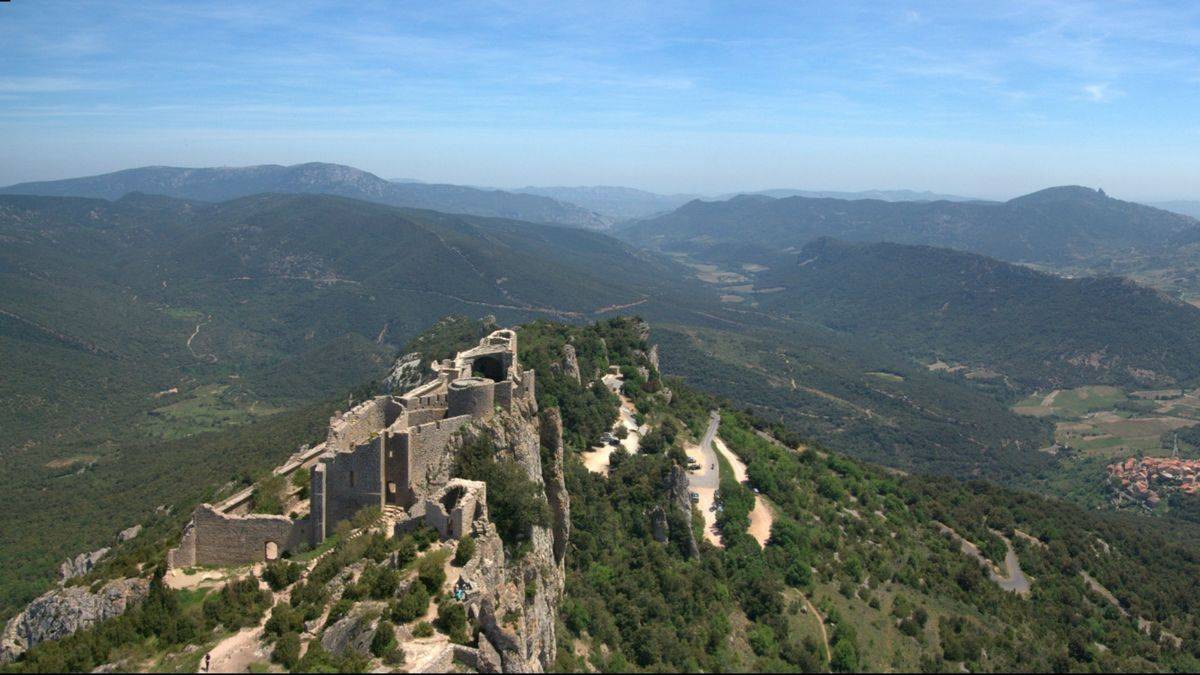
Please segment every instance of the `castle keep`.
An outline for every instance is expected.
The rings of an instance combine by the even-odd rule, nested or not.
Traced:
[[[286,476],[296,471],[310,471],[311,487],[307,513],[302,515],[303,503],[293,517],[249,513],[250,488],[217,505],[203,504],[196,509],[178,548],[170,550],[167,561],[173,566],[244,564],[274,559],[286,551],[319,544],[341,523],[368,506],[381,509],[399,530],[425,525],[436,529],[443,538],[458,538],[475,519],[486,514],[486,486],[479,482],[449,479],[454,460],[448,447],[452,436],[469,422],[486,419],[499,410],[512,412],[517,405],[535,408],[535,371],[521,369],[517,357],[517,336],[513,330],[498,330],[482,339],[478,346],[433,365],[434,379],[399,396],[377,396],[331,419],[326,442],[300,453],[274,473]]]

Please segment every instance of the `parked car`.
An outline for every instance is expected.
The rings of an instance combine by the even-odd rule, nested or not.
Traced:
[[[690,494],[690,498],[692,503],[698,503],[700,498],[699,494],[696,492],[691,492]]]

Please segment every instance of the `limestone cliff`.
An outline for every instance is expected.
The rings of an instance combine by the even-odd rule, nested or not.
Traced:
[[[0,663],[10,661],[39,643],[48,640],[59,639],[104,620],[124,613],[126,609],[144,599],[148,593],[149,583],[146,579],[119,579],[109,583],[94,593],[82,586],[62,588],[51,591],[32,601],[21,613],[9,620],[0,636]]]
[[[698,556],[699,551],[692,528],[692,510],[688,478],[685,470],[675,463],[672,467],[667,479],[667,487],[672,505],[681,515],[682,521],[685,525],[683,533],[676,533],[676,535],[684,538],[687,542],[690,557]]]
[[[479,671],[500,670],[507,672],[543,672],[551,667],[556,654],[555,621],[565,582],[563,563],[569,531],[569,496],[565,489],[561,420],[556,410],[549,411],[539,420],[534,405],[524,405],[512,414],[502,413],[468,427],[452,445],[453,452],[482,436],[492,443],[498,460],[513,462],[524,470],[528,478],[543,489],[551,514],[549,527],[534,526],[528,550],[517,559],[509,558],[494,525],[483,518],[473,523],[477,554],[463,570],[463,577],[472,587],[467,610],[480,624]],[[548,466],[543,467],[541,447],[547,445]]]

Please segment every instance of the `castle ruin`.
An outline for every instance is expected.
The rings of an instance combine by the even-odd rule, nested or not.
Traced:
[[[513,412],[518,405],[535,410],[535,371],[519,368],[516,332],[502,328],[481,339],[479,345],[433,365],[434,379],[399,396],[377,396],[331,419],[326,442],[302,452],[274,472],[284,476],[307,469],[312,479],[307,513],[294,512],[295,517],[248,513],[251,492],[249,488],[217,505],[201,504],[195,511],[178,547],[167,554],[171,567],[248,564],[276,559],[286,552],[319,545],[341,523],[367,507],[379,508],[399,529],[411,529],[424,525],[436,529],[443,538],[458,538],[478,517],[486,517],[486,487],[483,483],[449,478],[454,459],[448,447],[452,437],[468,423],[489,418],[498,411]]]

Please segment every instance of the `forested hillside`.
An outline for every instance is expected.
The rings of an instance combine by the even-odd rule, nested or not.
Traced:
[[[325,195],[265,195],[215,205],[133,194],[114,202],[80,198],[0,196],[0,360],[7,366],[0,382],[1,469],[5,477],[0,511],[32,513],[0,527],[2,613],[48,586],[61,559],[109,543],[115,532],[149,516],[170,494],[152,486],[182,481],[199,472],[214,479],[240,481],[245,476],[204,456],[238,427],[338,398],[364,381],[382,377],[405,342],[446,314],[495,315],[507,323],[545,316],[579,320],[668,291],[680,279],[667,262],[641,254],[611,238],[576,229],[401,209]],[[295,450],[300,441],[271,448],[277,458]],[[246,471],[259,467],[248,453]]]
[[[1047,189],[1005,202],[896,202],[789,197],[777,199],[761,195],[743,195],[719,202],[692,201],[672,213],[630,224],[620,234],[629,241],[716,261],[754,263],[776,251],[797,249],[817,237],[830,236],[853,241],[884,241],[941,246],[980,253],[1009,261],[1037,261],[1060,264],[1135,247],[1158,247],[1199,224],[1190,217],[1108,197],[1102,192],[1080,187],[1061,187]]]
[[[1050,388],[1099,383],[1157,387],[1192,383],[1200,374],[1200,310],[1117,277],[1066,279],[976,255],[932,247],[891,244],[853,244],[822,238],[804,247],[788,264],[779,264],[754,276],[756,287],[784,289],[756,297],[761,309],[822,322],[831,328],[884,341],[927,363],[943,361],[995,372],[1021,388]]]
[[[559,607],[555,669],[563,671],[881,671],[1185,671],[1197,669],[1197,559],[1192,525],[1120,514],[1101,514],[980,483],[900,475],[844,457],[835,444],[824,446],[655,371],[641,321],[621,318],[574,326],[539,321],[519,329],[521,360],[539,369],[538,407],[560,409],[567,443],[566,482],[571,501],[565,596]],[[286,639],[314,615],[319,636],[362,601],[401,624],[417,620],[445,579],[426,561],[428,541],[420,532],[389,541],[371,533],[366,519],[342,530],[326,555],[305,554],[264,569],[260,576],[273,589],[293,588],[291,598],[272,607],[257,583],[231,580],[222,590],[198,594],[152,585],[149,601],[123,618],[112,619],[60,642],[45,642],[5,669],[18,672],[94,668],[106,663],[194,668],[199,656],[235,629],[268,619],[264,635],[274,649],[267,657],[286,670],[363,670],[406,660],[383,640],[372,639],[369,651],[332,653],[314,646],[302,657]],[[715,544],[702,536],[702,513],[681,511],[669,488],[684,459],[684,447],[697,442],[713,408],[721,411],[719,436],[746,468],[747,482],[738,483],[723,458]],[[578,455],[617,414],[614,398],[591,378],[611,366],[628,374],[624,390],[653,432],[634,455],[618,450],[607,475],[586,470]],[[171,533],[157,527],[80,582],[86,584],[158,565]],[[454,641],[473,646],[478,627],[469,617],[453,618],[453,599],[442,598],[432,627]],[[476,333],[473,322],[443,322],[412,347],[433,355]],[[764,547],[747,533],[751,507],[765,499],[773,521]],[[321,585],[345,570],[364,570],[321,619],[328,596]],[[566,343],[577,347],[581,382],[556,369]],[[509,489],[499,475],[488,477],[490,498],[505,504]],[[416,584],[403,591],[393,582],[416,566]],[[654,513],[666,513],[665,532],[654,524]],[[262,433],[280,430],[256,423]]]

